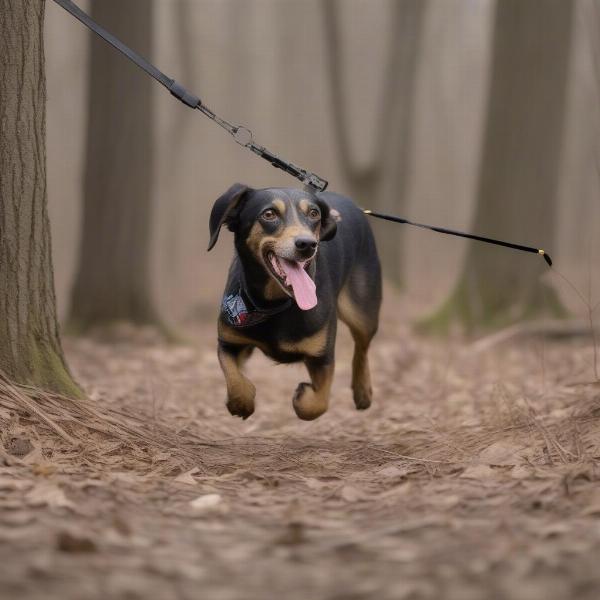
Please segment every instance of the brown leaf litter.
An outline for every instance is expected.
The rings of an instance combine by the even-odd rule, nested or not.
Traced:
[[[440,342],[415,338],[392,310],[371,354],[376,401],[370,411],[355,412],[349,390],[351,351],[348,334],[342,332],[330,411],[315,423],[297,421],[290,404],[293,388],[307,377],[300,367],[274,366],[260,356],[250,362],[249,375],[258,388],[256,415],[244,422],[230,417],[223,406],[224,386],[214,351],[212,325],[196,327],[200,348],[168,345],[152,338],[105,342],[94,338],[67,341],[69,359],[89,395],[87,400],[75,400],[14,385],[0,376],[0,548],[0,596],[15,598],[197,598],[200,589],[209,598],[458,599],[489,597],[528,599],[597,598],[600,582],[596,558],[600,549],[600,498],[597,491],[600,454],[600,396],[596,385],[572,386],[572,382],[589,381],[591,348],[585,339],[522,337],[479,345],[473,354],[462,341]]]

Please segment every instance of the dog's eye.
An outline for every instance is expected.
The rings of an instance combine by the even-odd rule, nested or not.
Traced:
[[[311,208],[308,213],[308,216],[312,219],[316,219],[320,218],[320,211],[316,208]]]
[[[261,218],[267,221],[274,221],[277,217],[277,213],[272,209],[267,209],[261,214]]]

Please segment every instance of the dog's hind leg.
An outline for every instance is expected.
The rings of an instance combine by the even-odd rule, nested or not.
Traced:
[[[334,370],[333,355],[319,358],[306,358],[305,362],[311,379],[311,384],[305,382],[298,385],[293,398],[293,406],[296,413],[299,418],[305,420],[312,420],[322,415],[328,409],[330,391]]]
[[[226,380],[227,390],[227,400],[226,405],[230,413],[235,416],[239,416],[244,419],[248,418],[254,411],[254,401],[256,393],[255,387],[246,376],[242,373],[241,368],[253,350],[252,346],[238,346],[220,342],[218,349],[218,358]]]
[[[369,290],[366,286],[362,286],[351,276],[339,295],[337,305],[339,318],[349,327],[355,343],[352,367],[352,386],[354,403],[357,409],[362,410],[369,408],[372,400],[372,390],[368,357],[368,349],[378,327],[378,315],[381,296],[377,288]]]

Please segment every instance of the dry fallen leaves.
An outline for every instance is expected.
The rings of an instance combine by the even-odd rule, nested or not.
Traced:
[[[181,483],[191,485],[197,485],[198,481],[193,477],[195,474],[199,473],[199,468],[195,467],[179,475],[173,480],[177,483]]]
[[[493,443],[479,453],[479,460],[483,463],[490,465],[503,466],[517,465],[521,460],[518,453],[523,450],[523,446],[507,440],[502,440]]]
[[[189,504],[193,511],[198,514],[213,511],[223,511],[225,507],[219,494],[213,493],[215,494],[209,494],[203,495],[189,502]]]
[[[59,551],[67,553],[88,553],[97,551],[97,547],[94,541],[88,537],[84,535],[67,531],[63,531],[58,534],[56,544]]]
[[[48,506],[50,508],[73,508],[73,504],[66,496],[63,490],[55,483],[48,481],[40,481],[26,494],[25,501],[29,506],[36,507]]]
[[[479,464],[475,465],[468,466],[460,476],[462,478],[467,479],[480,480],[495,479],[498,475],[498,473],[488,465]]]
[[[580,353],[548,348],[544,355],[545,395],[540,397],[539,355],[520,348],[497,357],[491,351],[471,362],[441,344],[427,345],[391,322],[373,346],[374,405],[368,412],[355,413],[350,390],[351,344],[341,344],[330,411],[322,420],[299,424],[289,406],[289,398],[304,372],[299,368],[266,368],[259,357],[247,366],[259,392],[256,413],[247,423],[231,419],[223,407],[224,387],[213,350],[190,351],[184,356],[167,346],[151,349],[133,344],[103,345],[90,340],[69,341],[73,364],[95,400],[79,403],[41,394],[34,409],[15,395],[0,399],[0,428],[13,428],[9,434],[30,439],[35,448],[26,459],[0,472],[0,537],[15,545],[38,544],[48,534],[45,519],[64,519],[64,514],[46,514],[74,503],[68,533],[44,554],[7,556],[0,566],[0,580],[20,565],[47,576],[48,586],[69,588],[72,572],[60,567],[76,558],[87,581],[94,581],[91,564],[114,575],[110,589],[133,590],[130,595],[167,598],[156,585],[186,586],[219,585],[205,594],[220,598],[233,581],[248,581],[247,597],[265,598],[291,583],[314,585],[314,597],[435,598],[484,598],[491,570],[499,591],[517,581],[522,596],[555,599],[554,586],[534,577],[540,565],[561,563],[561,579],[575,585],[581,572],[595,585],[595,567],[586,570],[585,561],[597,555],[598,500],[589,490],[597,485],[600,401],[587,390],[555,391],[554,382],[585,366]],[[348,570],[343,581],[334,574],[341,558],[362,567]],[[55,557],[51,552],[92,552],[92,546],[102,550],[97,556]],[[413,359],[404,361],[395,333],[404,334]],[[93,534],[79,511],[82,500],[94,519]],[[525,560],[515,548],[527,548]],[[115,526],[114,513],[123,521]]]
[[[33,486],[33,482],[29,480],[17,478],[11,474],[12,475],[7,475],[0,473],[0,492],[6,492],[26,490],[31,488]]]
[[[344,485],[340,491],[340,497],[347,502],[353,503],[362,499],[364,494],[357,488],[353,486],[349,485]]]

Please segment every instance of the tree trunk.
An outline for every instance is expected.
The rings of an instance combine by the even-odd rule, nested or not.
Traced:
[[[163,219],[164,225],[165,238],[161,248],[161,256],[160,265],[161,281],[167,285],[169,290],[175,290],[182,278],[183,248],[181,232],[183,228],[182,218],[187,208],[185,195],[170,197],[168,210],[159,217]],[[196,83],[194,76],[195,69],[194,60],[194,45],[193,18],[195,5],[185,0],[181,0],[173,6],[175,21],[175,34],[178,50],[178,61],[181,65],[178,80],[191,89],[195,89]],[[178,180],[182,167],[182,157],[189,142],[186,136],[190,116],[188,110],[180,110],[173,113],[174,122],[170,129],[170,145],[167,166],[165,170],[169,175],[169,183],[178,187]]]
[[[502,238],[551,250],[555,226],[569,59],[571,44],[573,3],[565,0],[546,0],[542,3],[526,0],[502,0],[497,3],[489,101],[473,231],[488,236]],[[553,290],[538,280],[546,267],[543,260],[471,241],[461,278],[450,298],[440,310],[423,324],[427,330],[445,332],[455,323],[469,330],[502,326],[546,313],[556,316],[565,313]]]
[[[392,32],[384,88],[378,120],[375,144],[376,151],[369,164],[362,168],[354,164],[349,132],[352,122],[347,117],[347,104],[344,100],[343,83],[344,62],[340,47],[339,18],[340,3],[336,0],[323,0],[328,76],[330,80],[334,134],[343,175],[349,186],[352,197],[359,205],[387,212],[402,212],[406,204],[406,195],[409,181],[410,149],[413,134],[414,102],[419,52],[427,7],[427,0],[396,0],[392,3],[390,19]],[[385,274],[396,284],[402,283],[402,237],[398,229],[391,233],[388,225],[373,222],[374,229],[380,229],[378,248],[383,260]]]
[[[0,0],[0,369],[13,381],[76,396],[81,393],[69,373],[62,350],[57,322],[46,189],[45,106],[46,98],[43,38],[44,0]]]
[[[102,41],[92,37],[91,48],[88,115],[83,224],[77,273],[71,300],[70,327],[80,332],[94,326],[124,320],[140,324],[152,324],[158,321],[152,300],[150,277],[150,250],[152,210],[152,99],[153,81],[125,58]],[[152,47],[152,4],[146,0],[103,0],[93,2],[91,16],[145,57],[151,56]]]

